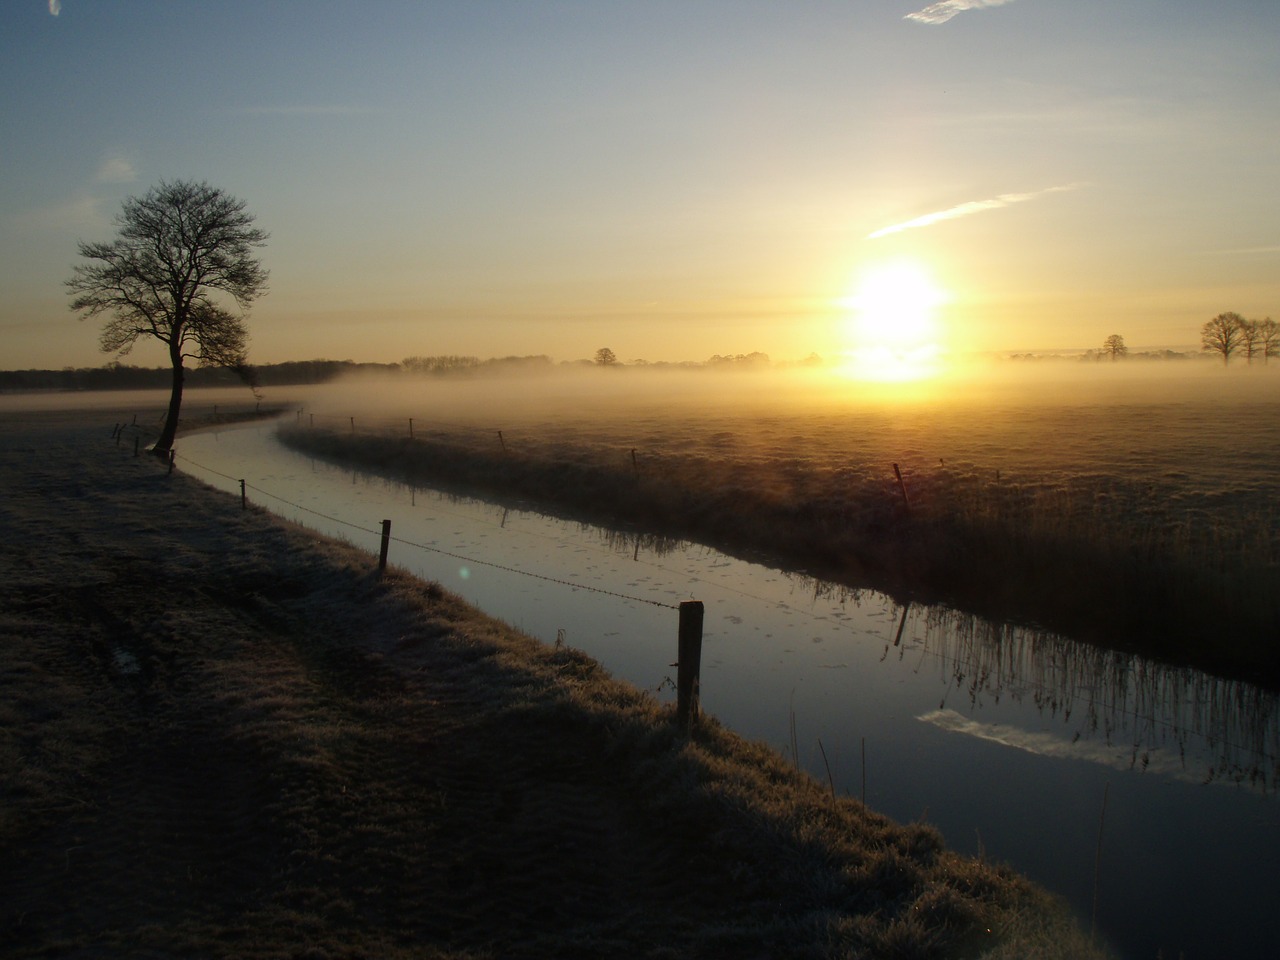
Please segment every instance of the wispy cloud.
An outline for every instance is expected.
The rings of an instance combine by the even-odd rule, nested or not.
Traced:
[[[120,156],[114,156],[104,159],[94,175],[94,181],[101,183],[118,183],[131,182],[137,179],[137,174],[132,161]]]
[[[61,13],[61,4],[60,0],[49,0],[49,10],[50,14],[56,17]]]
[[[919,11],[905,15],[904,19],[929,25],[945,23],[959,14],[970,10],[1001,6],[1013,0],[941,0]]]
[[[1003,194],[988,199],[966,202],[943,210],[930,213],[902,222],[881,228],[867,235],[867,239],[875,239],[905,230],[927,226],[943,221],[955,219],[1028,201],[1047,195],[1076,189],[1081,184],[1068,184],[1028,193],[1013,193]]]

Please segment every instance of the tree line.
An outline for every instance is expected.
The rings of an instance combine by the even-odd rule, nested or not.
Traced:
[[[101,367],[89,368],[35,369],[0,371],[0,392],[65,391],[165,389],[171,386],[171,369],[162,367],[150,368],[112,362]],[[359,372],[384,372],[398,370],[398,364],[362,363],[321,359],[253,366],[254,379],[260,387],[291,386],[325,383],[345,374]],[[189,387],[215,387],[244,386],[244,378],[234,370],[220,367],[205,366],[186,370],[185,385]]]
[[[1247,319],[1235,312],[1224,312],[1205,322],[1201,328],[1201,349],[1221,356],[1225,366],[1236,355],[1243,356],[1250,365],[1259,356],[1264,364],[1280,352],[1280,324],[1269,317],[1261,320]],[[1130,356],[1123,335],[1111,334],[1105,340],[1100,350],[1087,352],[1086,358],[1118,360]]]
[[[1269,317],[1262,320],[1247,319],[1235,312],[1224,312],[1205,322],[1201,329],[1201,340],[1203,349],[1220,355],[1225,366],[1236,353],[1244,357],[1247,363],[1251,363],[1260,355],[1264,364],[1280,351],[1280,324]]]

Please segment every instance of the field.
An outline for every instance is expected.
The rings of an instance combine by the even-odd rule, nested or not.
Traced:
[[[713,545],[850,585],[876,587],[903,599],[939,603],[1277,687],[1280,674],[1280,368],[1229,369],[1191,362],[1096,364],[1043,361],[1016,363],[923,387],[868,388],[797,374],[660,374],[633,369],[511,381],[353,381],[313,394],[283,434],[294,447],[410,480],[532,502],[569,515]]]
[[[800,774],[777,755],[707,720],[690,739],[677,730],[667,709],[573,650],[542,645],[480,614],[432,585],[392,571],[380,579],[368,555],[294,528],[110,440],[114,413],[40,414],[0,414],[0,539],[0,770],[0,913],[6,957],[111,956],[474,958],[489,957],[1088,957],[1092,951],[1058,904],[1006,869],[953,855],[927,825],[897,825]]]

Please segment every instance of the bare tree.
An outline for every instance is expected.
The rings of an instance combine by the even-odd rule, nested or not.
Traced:
[[[166,421],[153,452],[166,456],[172,445],[179,421],[186,359],[195,359],[199,365],[232,367],[252,382],[247,360],[247,335],[242,316],[252,302],[265,292],[268,275],[252,251],[264,244],[269,235],[254,226],[254,217],[245,212],[245,203],[208,184],[180,180],[160,183],[141,198],[128,198],[116,218],[119,235],[109,243],[79,243],[79,253],[91,263],[77,265],[67,285],[74,297],[70,309],[84,313],[82,319],[105,313],[108,317],[100,338],[102,351],[126,355],[140,337],[153,337],[167,346],[172,367],[172,390]],[[219,293],[229,298],[242,313],[237,317],[214,299]]]
[[[618,362],[616,354],[609,347],[602,347],[596,351],[594,361],[597,365],[604,366],[610,366],[614,365]]]
[[[473,372],[480,366],[481,362],[478,357],[453,355],[414,356],[407,357],[401,361],[402,368],[409,372],[436,375],[444,375]]]
[[[1252,364],[1255,355],[1260,349],[1260,337],[1259,322],[1255,320],[1243,319],[1240,325],[1240,348],[1248,364]]]
[[[1227,312],[1218,315],[1204,324],[1201,329],[1202,349],[1221,354],[1225,366],[1229,363],[1231,356],[1242,346],[1244,320],[1239,313]]]
[[[1122,336],[1118,334],[1112,334],[1105,339],[1103,347],[1103,352],[1108,355],[1113,362],[1118,359],[1125,357],[1128,353],[1128,349]]]
[[[1262,353],[1264,364],[1268,362],[1271,357],[1280,351],[1280,324],[1268,317],[1257,322],[1259,341],[1259,345]]]

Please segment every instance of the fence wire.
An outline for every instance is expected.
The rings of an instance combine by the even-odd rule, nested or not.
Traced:
[[[679,606],[648,598],[642,598],[586,584],[573,582],[516,568],[511,566],[467,556],[427,544],[392,536],[391,541],[410,547],[448,557],[473,565],[482,566],[575,589],[678,611]],[[381,536],[379,531],[309,508],[236,477],[231,476],[199,463],[183,455],[175,453],[175,458],[206,472],[239,483],[244,482],[246,490],[250,490],[301,511],[370,535]]]

